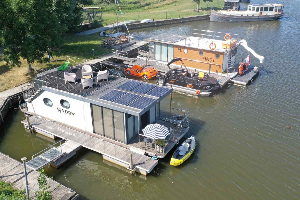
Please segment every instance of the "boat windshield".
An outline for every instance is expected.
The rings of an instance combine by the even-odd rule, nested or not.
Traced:
[[[277,6],[278,12],[282,12],[283,11],[283,7],[281,6],[279,6],[278,8]],[[275,8],[276,8],[276,7],[275,6]]]

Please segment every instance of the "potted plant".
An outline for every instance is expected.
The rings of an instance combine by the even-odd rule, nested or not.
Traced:
[[[162,152],[165,144],[165,139],[158,139],[156,142],[156,144],[158,148],[157,147],[158,152]]]

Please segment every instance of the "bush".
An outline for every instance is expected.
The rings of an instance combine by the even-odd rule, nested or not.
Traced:
[[[26,200],[26,196],[24,191],[15,190],[10,184],[0,181],[0,199],[3,200]]]
[[[94,28],[103,27],[102,23],[100,23],[102,22],[94,19],[91,24],[91,28]]]

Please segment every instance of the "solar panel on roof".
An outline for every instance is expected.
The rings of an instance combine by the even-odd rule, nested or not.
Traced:
[[[132,90],[132,92],[140,93],[141,94],[145,94],[155,87],[157,86],[150,84],[146,84],[142,83],[142,84]]]
[[[130,91],[142,84],[141,82],[135,81],[129,81],[127,82],[122,85],[118,87],[120,89]]]
[[[161,87],[156,87],[154,88],[146,94],[148,95],[152,95],[153,96],[160,97],[164,95],[169,91],[172,89]]]
[[[103,96],[99,97],[99,99],[101,99],[109,101],[113,101],[123,95],[127,93],[121,91],[115,90],[113,90]]]
[[[155,99],[144,97],[140,97],[139,99],[135,101],[128,105],[128,106],[140,109],[144,110],[142,109],[144,109],[149,105],[156,101]]]
[[[142,96],[133,94],[130,93],[126,93],[126,94],[121,97],[123,98],[120,98],[114,101],[116,103],[123,104],[121,105],[126,105],[126,106],[136,100]]]

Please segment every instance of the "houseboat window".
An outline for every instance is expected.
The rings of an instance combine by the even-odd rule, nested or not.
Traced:
[[[133,137],[134,137],[135,131],[134,124],[135,126],[134,120],[135,122],[134,117],[135,116],[128,114],[127,117],[127,142],[128,144]]]
[[[264,7],[264,11],[268,11],[268,7]]]
[[[215,55],[217,59],[220,58],[220,54],[217,54]]]
[[[52,107],[53,106],[53,102],[49,99],[48,98],[44,98],[43,101],[46,106]]]
[[[168,57],[168,49],[167,44],[162,44],[161,49],[161,61],[167,62],[168,60],[167,55]]]
[[[203,56],[203,51],[200,51],[199,54],[201,56]]]
[[[104,126],[104,130],[105,136],[110,138],[114,139],[113,121],[112,110],[108,109],[103,107],[103,116]]]
[[[60,99],[60,103],[63,108],[69,109],[70,107],[70,103],[67,101],[62,99],[61,101]]]
[[[273,11],[274,9],[274,7],[269,7],[269,11]]]
[[[102,111],[102,107],[94,105],[92,105],[93,122],[94,127],[94,131],[96,134],[104,136],[103,122]]]
[[[155,49],[154,47],[155,55],[155,60],[161,60],[161,44],[159,43],[155,43]]]
[[[172,61],[174,58],[174,49],[173,45],[168,45],[168,62]]]
[[[124,142],[125,137],[124,124],[124,113],[116,111],[113,111],[114,126],[115,134],[115,139],[119,141]]]
[[[259,12],[259,7],[256,7],[256,12]]]
[[[188,53],[188,49],[184,49],[184,53]]]
[[[260,7],[260,11],[263,11],[263,7]]]

